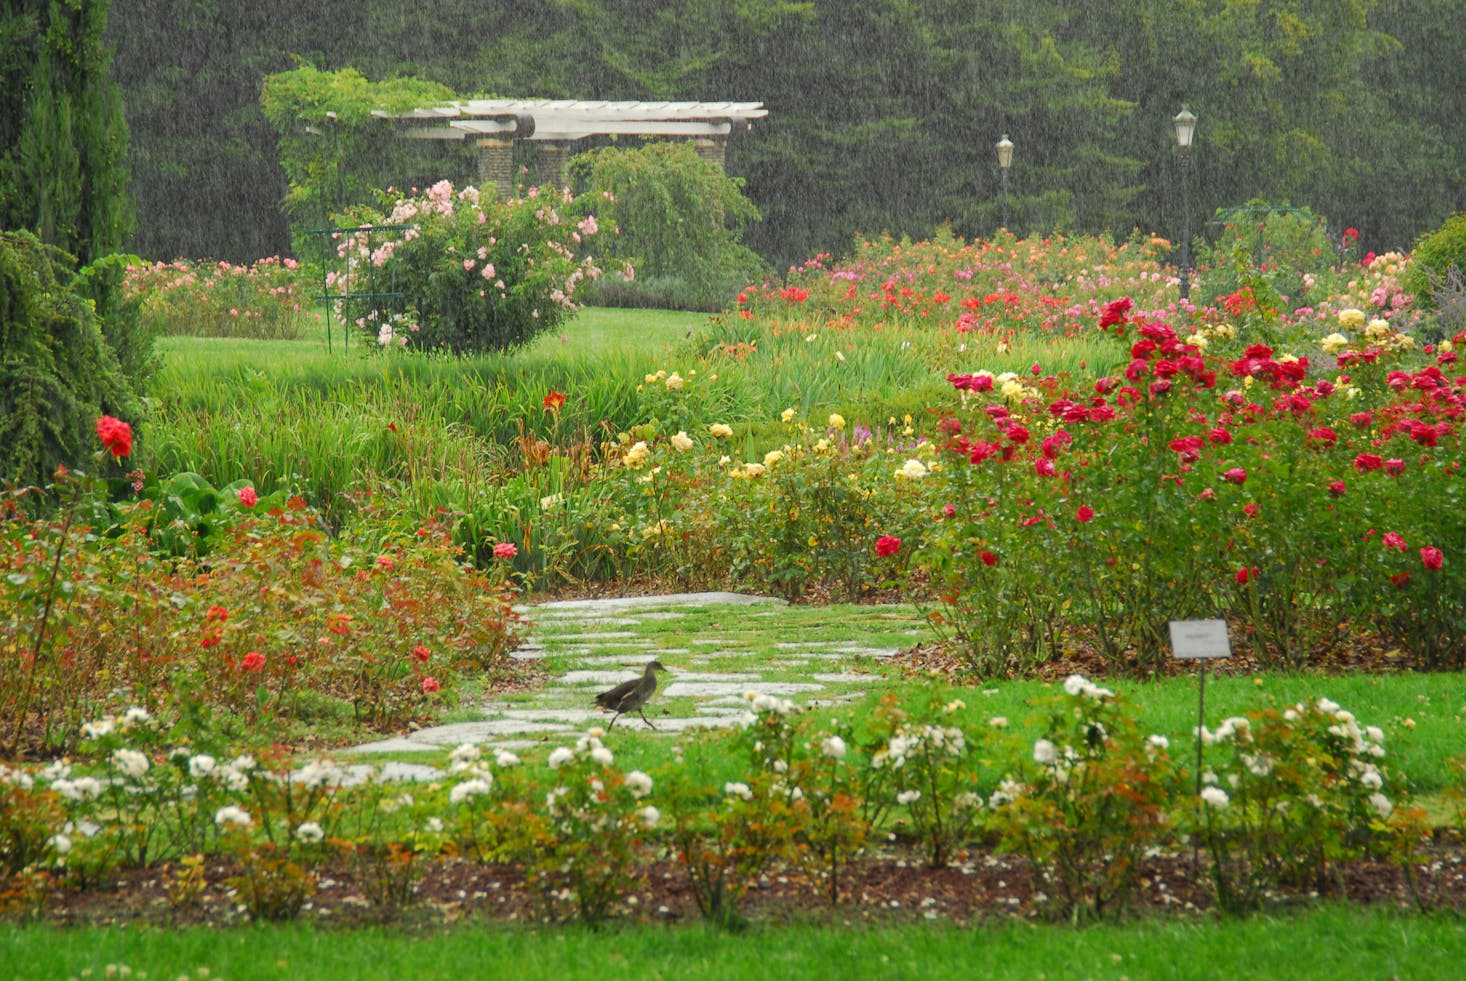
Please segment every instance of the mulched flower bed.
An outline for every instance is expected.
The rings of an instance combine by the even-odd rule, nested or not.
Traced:
[[[852,864],[843,885],[840,905],[831,908],[798,872],[779,869],[764,875],[745,897],[743,911],[752,922],[826,922],[831,923],[940,921],[958,925],[1013,918],[1042,919],[1046,904],[1024,859],[980,851],[969,852],[947,869],[930,870],[914,857],[894,849]],[[468,919],[504,923],[544,923],[553,918],[517,867],[445,860],[430,864],[407,907],[377,906],[366,898],[353,872],[343,864],[317,869],[318,888],[299,916],[315,925],[349,927],[394,921],[428,929]],[[40,918],[57,925],[106,925],[128,923],[219,926],[248,922],[249,916],[226,882],[238,870],[223,861],[206,866],[206,885],[191,902],[173,907],[168,899],[176,868],[131,870],[96,888],[56,891],[47,896]],[[1400,868],[1380,862],[1356,862],[1341,867],[1327,890],[1293,889],[1280,892],[1269,901],[1277,907],[1292,907],[1325,899],[1371,906],[1416,907],[1423,902],[1436,909],[1466,910],[1466,848],[1457,840],[1441,840],[1428,845],[1417,868],[1414,891]],[[1151,857],[1143,864],[1131,907],[1136,916],[1209,916],[1213,910],[1205,863],[1198,872],[1188,851]],[[642,922],[697,922],[699,914],[680,863],[666,859],[648,868],[642,883],[617,906],[615,919]]]

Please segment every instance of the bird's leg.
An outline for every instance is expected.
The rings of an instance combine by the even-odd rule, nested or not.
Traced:
[[[655,730],[656,728],[649,720],[645,715],[643,710],[639,709],[639,713],[643,719],[644,722],[651,728]]]
[[[616,721],[622,713],[618,712],[613,717],[611,721],[607,727],[607,731],[613,728]]]

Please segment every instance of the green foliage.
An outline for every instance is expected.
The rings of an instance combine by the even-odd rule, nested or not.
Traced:
[[[1175,796],[1177,774],[1165,746],[1143,735],[1133,710],[1108,691],[1073,675],[1065,683],[1066,693],[1048,700],[1044,736],[1034,744],[1031,758],[1019,767],[1020,779],[1000,786],[991,826],[1002,835],[1002,848],[1026,855],[1038,872],[1052,917],[1077,922],[1123,918],[1139,874],[1138,863],[1169,824],[1166,809]]]
[[[161,357],[154,345],[163,331],[160,326],[143,317],[141,300],[127,291],[126,284],[130,271],[139,260],[133,255],[115,254],[101,257],[79,270],[76,282],[78,291],[93,303],[106,342],[116,356],[120,370],[131,386],[138,391],[145,390],[161,366]]]
[[[441,351],[456,355],[498,352],[518,346],[556,327],[577,308],[576,298],[601,272],[590,252],[590,240],[599,233],[595,197],[535,189],[507,202],[491,199],[470,185],[458,191],[445,179],[417,198],[384,197],[381,210],[357,209],[346,217],[358,226],[410,226],[379,246],[369,231],[340,232],[336,249],[345,269],[328,275],[328,287],[337,295],[375,291],[385,278],[402,292],[405,309],[396,315],[381,306],[356,319],[355,324],[384,347],[394,343],[418,351]]]
[[[25,14],[10,5],[0,21],[0,116],[0,229],[30,229],[43,240],[89,263],[118,249],[131,227],[131,205],[126,193],[128,132],[119,88],[110,73],[110,50],[105,38],[110,0],[53,0],[29,4]]]
[[[373,84],[352,67],[329,73],[308,65],[265,77],[261,97],[263,112],[279,138],[280,161],[290,185],[283,205],[292,222],[295,251],[306,255],[309,244],[302,232],[329,227],[337,213],[370,200],[375,190],[399,178],[381,176],[388,163],[403,163],[402,148],[382,124],[374,126],[373,111],[401,111],[453,101],[454,93],[441,84],[416,78],[390,78]]]
[[[1397,777],[1382,766],[1384,734],[1378,727],[1361,725],[1352,714],[1325,698],[1279,710],[1272,706],[1228,719],[1203,738],[1212,747],[1191,824],[1201,846],[1211,854],[1213,881],[1219,907],[1231,913],[1253,911],[1280,885],[1291,884],[1322,890],[1330,887],[1341,863],[1386,851],[1396,833],[1413,834],[1412,824],[1394,809],[1402,789]]]
[[[1295,208],[1254,199],[1243,206],[1219,209],[1212,223],[1213,235],[1196,246],[1196,261],[1202,275],[1196,302],[1213,304],[1246,285],[1258,291],[1263,285],[1279,298],[1281,308],[1291,310],[1306,306],[1330,294],[1335,272],[1343,259],[1342,250],[1333,243],[1325,220],[1307,208]]]
[[[1180,166],[1168,120],[1186,100],[1201,118],[1191,159],[1193,228],[1222,205],[1256,196],[1298,202],[1361,230],[1365,250],[1396,248],[1443,221],[1462,182],[1466,79],[1450,24],[1455,0],[1286,0],[1005,5],[997,17],[987,4],[883,0],[873,3],[687,0],[664,8],[637,0],[545,4],[528,11],[483,4],[455,10],[453,18],[411,18],[382,0],[343,9],[268,1],[243,7],[211,0],[159,0],[112,19],[133,139],[134,186],[145,218],[133,247],[150,258],[216,255],[243,262],[284,249],[289,241],[277,207],[288,189],[259,100],[261,77],[296,67],[284,52],[296,52],[321,66],[352,65],[372,80],[413,74],[459,91],[574,99],[765,99],[772,113],[753,132],[732,137],[728,160],[766,220],[749,228],[745,242],[778,267],[845,245],[855,234],[925,234],[945,220],[967,235],[990,232],[1002,220],[1001,183],[992,144],[1006,131],[1018,146],[1008,183],[1014,229],[1180,233]],[[379,186],[465,179],[473,162],[426,166],[371,127],[366,156],[380,155]],[[377,165],[359,154],[343,172],[346,182]],[[307,182],[334,196],[328,163]],[[25,75],[5,76],[3,90],[21,92]],[[18,55],[28,75],[35,59]]]
[[[1438,295],[1448,292],[1451,270],[1455,269],[1457,278],[1466,273],[1466,213],[1454,213],[1439,229],[1422,236],[1416,241],[1403,277],[1403,287],[1415,297],[1416,309],[1431,310],[1441,308]]]
[[[46,486],[59,464],[76,467],[91,456],[95,444],[94,421],[105,413],[136,421],[142,410],[108,340],[92,299],[74,278],[72,258],[27,232],[0,232],[0,346],[6,354],[0,361],[0,483],[24,486]],[[129,348],[129,362],[135,370],[147,361],[138,348]]]
[[[641,878],[649,851],[647,838],[660,822],[660,809],[644,801],[654,785],[646,773],[616,769],[612,752],[594,735],[581,736],[574,748],[560,747],[552,751],[547,764],[554,773],[542,799],[516,836],[517,857],[526,864],[526,875],[553,915],[562,916],[570,910],[581,922],[595,927],[608,917],[614,903]]]
[[[0,734],[5,746],[70,744],[82,720],[103,712],[120,691],[151,708],[196,706],[224,729],[270,720],[287,724],[309,714],[313,695],[338,700],[367,726],[390,726],[434,710],[445,682],[502,671],[520,622],[504,582],[462,567],[449,524],[438,522],[392,532],[386,520],[366,522],[360,535],[333,542],[299,499],[261,498],[245,485],[219,492],[194,475],[181,474],[154,491],[158,497],[116,507],[82,506],[55,521],[17,525],[12,533],[8,575],[0,585],[0,608],[14,612],[0,623],[0,644],[29,655],[0,661]],[[81,523],[92,514],[102,520],[92,527]]]
[[[620,233],[608,242],[609,258],[633,264],[637,271],[637,284],[616,285],[615,294],[631,306],[640,294],[649,296],[651,306],[685,305],[701,309],[723,309],[739,287],[760,278],[765,268],[756,254],[738,242],[747,224],[760,218],[758,210],[742,193],[743,181],[728,176],[721,167],[700,157],[689,142],[657,142],[632,151],[609,146],[575,158],[571,165],[572,177],[592,195],[604,197],[598,213],[617,227]],[[671,283],[670,297],[658,293]],[[598,294],[605,298],[609,288],[604,284]]]

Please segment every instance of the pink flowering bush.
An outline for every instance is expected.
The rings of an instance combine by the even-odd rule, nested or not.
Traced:
[[[268,257],[249,265],[224,262],[211,263],[183,260],[128,266],[122,285],[125,297],[139,301],[141,322],[145,327],[169,335],[287,339],[297,338],[309,315],[309,289],[304,271],[293,258]]]
[[[457,354],[494,351],[515,347],[555,327],[577,310],[576,296],[602,273],[594,257],[598,237],[605,234],[592,211],[594,199],[551,188],[530,188],[520,197],[502,202],[470,185],[457,190],[445,179],[419,194],[401,197],[384,196],[380,209],[355,209],[346,219],[364,226],[409,226],[389,237],[347,230],[336,235],[336,254],[342,265],[328,274],[327,283],[331,295],[379,291],[386,282],[404,294],[405,307],[399,311],[380,307],[356,317],[356,324],[381,344]]]

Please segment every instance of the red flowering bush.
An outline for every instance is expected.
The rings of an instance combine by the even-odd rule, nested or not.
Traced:
[[[383,547],[378,539],[332,541],[299,499],[263,515],[246,513],[220,534],[207,560],[162,557],[152,536],[154,502],[146,500],[98,515],[117,521],[103,536],[78,522],[55,520],[12,525],[4,539],[0,605],[17,613],[0,621],[0,646],[23,654],[0,659],[0,740],[8,747],[31,740],[70,742],[83,720],[103,714],[120,693],[153,710],[182,698],[194,701],[226,724],[298,719],[315,700],[307,692],[345,701],[366,725],[389,727],[430,710],[423,696],[462,676],[483,677],[503,668],[520,628],[510,589],[461,564],[446,521],[432,521],[388,548],[389,563],[373,561]],[[49,571],[60,563],[71,602],[60,603]],[[431,675],[415,648],[438,652]]]

